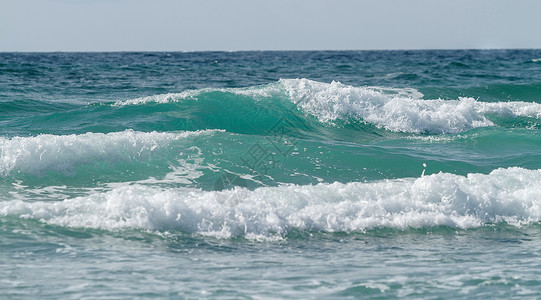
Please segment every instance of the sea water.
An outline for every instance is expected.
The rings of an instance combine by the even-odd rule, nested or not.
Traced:
[[[0,294],[1,298],[78,299],[189,298],[235,299],[310,298],[488,298],[541,297],[541,50],[456,50],[452,51],[406,51],[123,53],[0,53]]]

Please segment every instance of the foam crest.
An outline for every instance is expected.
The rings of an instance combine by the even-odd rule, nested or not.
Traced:
[[[420,99],[420,94],[405,89],[397,93],[371,87],[354,87],[335,82],[329,84],[303,79],[280,81],[288,93],[292,101],[305,111],[316,116],[321,122],[331,122],[338,119],[355,118],[392,131],[418,133],[460,133],[477,127],[494,126],[493,122],[487,118],[487,114],[494,114],[512,117],[529,117],[541,119],[541,104],[522,102],[501,102],[493,103],[479,102],[472,98],[461,98],[457,100],[426,100]]]
[[[37,136],[27,137],[0,138],[0,175],[4,176],[14,171],[29,173],[39,173],[45,170],[51,170],[63,172],[70,171],[77,164],[92,164],[98,161],[127,160],[136,159],[172,142],[190,136],[213,133],[213,130],[189,132],[164,133],[156,132],[139,132],[131,130],[109,133],[94,133],[63,135],[42,134]]]
[[[301,186],[296,185],[259,188],[255,190],[238,189],[219,191],[206,191],[190,188],[161,188],[138,185],[124,185],[105,192],[96,192],[87,196],[69,199],[59,202],[28,202],[17,200],[0,202],[0,215],[6,215],[38,219],[44,222],[57,225],[115,230],[130,228],[149,230],[178,230],[189,233],[225,238],[240,236],[252,239],[272,239],[285,237],[290,230],[337,232],[362,232],[370,229],[383,227],[402,229],[438,226],[447,226],[457,228],[474,228],[487,224],[504,222],[517,226],[539,222],[541,217],[541,170],[529,170],[520,168],[496,169],[489,174],[471,174],[465,176],[443,173],[420,177],[364,183],[357,182],[324,184]]]
[[[113,106],[122,107],[122,106],[139,105],[150,103],[164,103],[177,102],[186,99],[194,98],[204,91],[201,90],[190,90],[179,93],[171,93],[155,95],[126,100],[124,101],[118,101],[113,104]]]
[[[115,102],[113,105],[118,107],[134,105],[141,105],[151,103],[162,103],[160,104],[179,102],[188,100],[192,100],[196,101],[201,95],[213,93],[227,93],[252,97],[256,100],[259,98],[266,98],[274,96],[281,90],[275,86],[277,85],[270,84],[268,85],[256,86],[244,88],[223,88],[217,89],[209,88],[197,90],[188,90],[178,93],[171,93],[155,95],[122,101]]]

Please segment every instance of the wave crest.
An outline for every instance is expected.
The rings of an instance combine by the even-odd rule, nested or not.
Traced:
[[[232,106],[227,112],[234,119],[237,104],[223,101],[236,101],[224,95],[244,96],[250,98],[258,104],[252,114],[260,114],[262,110],[272,115],[277,110],[289,109],[287,105],[280,107],[279,103],[294,103],[302,112],[304,118],[314,116],[322,124],[333,124],[339,121],[343,122],[358,121],[372,124],[390,131],[410,133],[455,134],[479,127],[495,126],[495,121],[490,119],[492,114],[506,118],[528,117],[541,120],[541,104],[525,102],[482,102],[469,97],[460,98],[456,100],[430,99],[422,99],[423,95],[418,90],[407,88],[357,87],[343,84],[339,82],[325,83],[304,79],[281,79],[276,83],[245,88],[215,89],[208,89],[185,91],[181,93],[157,95],[114,103],[114,106],[140,105],[152,103],[170,103],[191,100],[209,101],[214,105]],[[270,99],[270,101],[259,101],[263,99]]]

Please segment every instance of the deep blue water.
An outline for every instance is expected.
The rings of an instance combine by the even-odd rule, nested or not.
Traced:
[[[539,298],[541,237],[541,50],[455,50],[451,51],[323,51],[289,52],[99,53],[0,53],[0,268],[0,296],[7,298],[73,299],[194,298],[447,298]]]

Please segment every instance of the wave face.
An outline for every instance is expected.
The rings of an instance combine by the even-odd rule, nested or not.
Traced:
[[[147,131],[192,131],[210,129],[221,129],[234,133],[264,135],[277,122],[282,119],[287,122],[292,135],[334,139],[342,139],[344,135],[373,138],[370,134],[387,135],[392,133],[423,134],[457,134],[477,128],[491,127],[538,128],[541,115],[541,104],[535,102],[515,101],[481,101],[471,97],[459,97],[455,99],[427,99],[419,90],[412,88],[391,88],[371,86],[353,86],[334,81],[326,83],[305,79],[281,79],[274,83],[244,88],[230,88],[189,90],[179,93],[160,94],[132,99],[79,106],[71,104],[53,105],[50,112],[40,112],[28,117],[12,118],[13,113],[19,113],[19,108],[6,107],[6,125],[3,129],[6,135],[17,136],[16,128],[25,128],[29,132],[46,132],[64,134],[94,132],[108,132],[132,129]]]
[[[482,102],[470,97],[462,97],[456,100],[430,99],[423,99],[423,94],[412,88],[355,87],[338,82],[324,83],[306,79],[282,79],[276,83],[241,89],[211,89],[195,90],[174,94],[164,94],[116,102],[112,106],[121,107],[136,105],[167,104],[176,103],[180,106],[209,106],[215,120],[223,123],[210,123],[204,125],[220,127],[229,125],[222,118],[227,115],[234,119],[229,122],[247,122],[238,126],[244,128],[252,127],[266,118],[275,119],[277,110],[284,117],[293,119],[297,118],[301,123],[297,125],[309,124],[315,126],[334,125],[348,123],[360,123],[369,124],[392,132],[443,134],[464,132],[474,128],[494,126],[505,121],[528,118],[538,121],[541,117],[541,104],[533,102]],[[320,124],[314,125],[311,117],[315,117]]]

